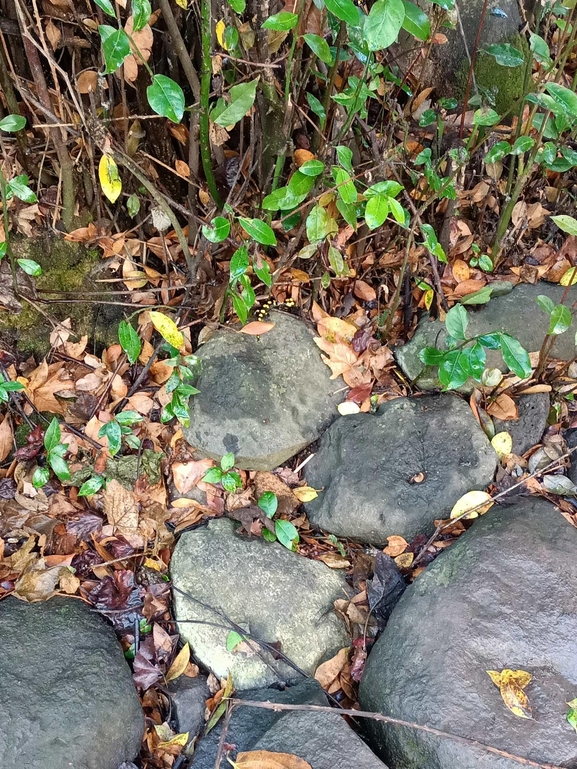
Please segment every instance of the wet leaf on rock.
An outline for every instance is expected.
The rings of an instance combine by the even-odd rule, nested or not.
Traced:
[[[532,675],[526,671],[520,670],[503,669],[502,671],[488,670],[487,672],[493,682],[499,689],[503,700],[508,709],[515,715],[520,718],[531,719],[532,715],[530,704],[527,696],[524,690],[528,685],[532,679]]]
[[[235,761],[231,763],[234,769],[313,769],[309,763],[293,754],[279,753],[261,750],[238,753]]]

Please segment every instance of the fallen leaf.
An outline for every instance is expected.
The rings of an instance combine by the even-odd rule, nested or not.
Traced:
[[[293,754],[279,753],[261,750],[238,753],[235,761],[231,763],[234,769],[312,769],[311,765],[307,762]]]
[[[463,517],[466,519],[472,519],[478,517],[478,515],[486,513],[494,503],[491,497],[487,492],[481,491],[470,491],[463,495],[455,504],[451,511],[450,518],[453,519],[459,517],[470,509],[474,511]],[[472,509],[479,508],[476,510]]]
[[[0,425],[0,462],[4,461],[12,449],[13,447],[13,432],[11,420],[7,415]]]
[[[410,568],[413,562],[414,558],[414,553],[410,552],[408,553],[404,553],[394,558],[395,563],[399,568],[404,569]]]
[[[511,454],[513,447],[512,436],[507,431],[503,431],[496,434],[491,441],[491,445],[499,457],[501,459]]]
[[[180,677],[186,669],[190,660],[190,648],[188,643],[186,643],[175,658],[166,675],[166,681],[171,681]]]
[[[500,394],[493,402],[488,405],[486,410],[488,414],[502,421],[506,421],[518,419],[518,410],[515,402],[508,394]]]
[[[192,490],[204,476],[209,469],[214,466],[214,462],[208,458],[202,460],[186,462],[174,462],[171,467],[172,471],[174,484],[179,493],[185,494]]]
[[[329,553],[324,553],[318,556],[318,559],[325,563],[329,568],[338,569],[347,568],[352,564],[348,560],[339,554],[334,552],[327,552]]]
[[[315,672],[314,677],[319,683],[323,689],[328,689],[331,684],[343,669],[348,660],[350,647],[343,648],[332,658],[318,666]]]
[[[81,94],[95,93],[97,89],[98,78],[98,74],[96,70],[86,70],[78,76],[77,83],[77,89]],[[104,78],[103,80],[106,88],[106,82]]]
[[[104,511],[108,521],[114,528],[116,532],[123,534],[135,534],[138,529],[139,514],[135,494],[123,486],[114,478],[108,483],[106,488],[103,493]]]
[[[308,150],[304,149],[297,149],[294,153],[294,158],[295,164],[299,167],[305,163],[316,158],[314,154]]]
[[[408,546],[408,542],[402,537],[397,535],[393,535],[388,537],[387,538],[388,545],[383,552],[393,558],[404,553]]]
[[[297,498],[300,502],[309,502],[313,500],[318,497],[318,492],[310,486],[304,486],[293,489],[293,493]]]
[[[258,321],[254,321],[245,325],[239,332],[249,335],[258,336],[262,335],[270,331],[275,327],[275,323],[270,322]]]
[[[356,297],[364,301],[375,301],[377,297],[377,294],[374,288],[364,281],[360,280],[356,280],[354,286],[353,292]]]
[[[519,718],[532,719],[531,708],[527,696],[524,691],[532,679],[532,675],[526,671],[520,670],[503,669],[502,671],[488,670],[487,672],[493,682],[499,689],[503,700],[508,709]]]

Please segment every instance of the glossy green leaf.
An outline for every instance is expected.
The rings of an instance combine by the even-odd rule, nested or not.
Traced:
[[[230,271],[229,280],[232,282],[238,279],[248,270],[249,264],[248,250],[246,246],[242,246],[234,252],[233,256],[230,263]]]
[[[218,243],[224,241],[229,235],[231,226],[229,220],[223,217],[219,216],[211,220],[211,225],[202,225],[202,232],[206,239],[213,243]]]
[[[548,330],[548,334],[553,335],[558,335],[564,333],[571,326],[572,320],[571,312],[567,306],[560,304],[555,306],[550,316],[550,325]]]
[[[330,232],[329,228],[331,219],[326,209],[316,204],[312,209],[309,214],[306,221],[306,230],[308,239],[310,243],[315,243],[324,239]]]
[[[233,294],[232,298],[234,310],[242,324],[246,323],[248,317],[249,308],[246,303],[242,297],[236,294]]]
[[[235,456],[233,452],[229,452],[222,457],[220,465],[222,470],[226,472],[234,467],[235,461]]]
[[[47,455],[47,459],[48,463],[58,478],[63,481],[71,478],[70,469],[67,462],[57,453],[50,451]]]
[[[463,350],[456,350],[446,353],[444,360],[439,367],[438,374],[440,380],[445,390],[450,390],[459,388],[466,382],[469,376],[465,354]]]
[[[536,61],[541,64],[547,66],[551,64],[551,59],[549,47],[546,41],[538,35],[534,33],[530,33],[529,39],[530,41],[530,48]]]
[[[532,149],[535,143],[535,141],[532,137],[528,136],[520,136],[515,142],[512,148],[511,153],[513,155],[519,155],[524,153]]]
[[[341,166],[351,173],[353,173],[353,165],[352,167],[353,154],[352,150],[348,147],[343,145],[336,146],[336,152],[338,161]]]
[[[445,324],[448,334],[452,337],[459,340],[465,340],[469,320],[467,312],[461,304],[457,304],[449,310],[445,319]]]
[[[116,16],[114,8],[110,0],[93,0],[103,11],[109,15],[114,17]]]
[[[443,362],[446,352],[438,349],[434,347],[426,347],[420,351],[419,358],[425,365],[438,366]]]
[[[317,97],[307,91],[306,95],[307,101],[313,113],[317,115],[321,120],[326,120],[326,113],[324,108],[322,104]]]
[[[105,482],[105,478],[99,475],[95,475],[90,478],[82,484],[78,492],[79,497],[87,496],[91,496],[100,490],[104,486]]]
[[[528,353],[517,340],[507,334],[500,334],[502,356],[504,361],[511,371],[512,371],[519,377],[523,379],[528,377],[532,374],[532,369]]]
[[[34,472],[32,478],[32,483],[35,488],[40,488],[45,485],[49,481],[50,477],[50,470],[46,467],[37,467]]]
[[[403,0],[405,16],[401,27],[421,41],[425,41],[430,37],[431,31],[430,21],[424,11],[409,0]]]
[[[565,215],[558,215],[556,216],[552,216],[551,219],[561,230],[571,235],[577,235],[577,220],[571,216]]]
[[[243,118],[253,105],[256,97],[256,91],[258,79],[234,86],[230,89],[230,96],[231,100],[227,107],[215,118],[214,122],[223,127],[233,126]]]
[[[137,412],[133,410],[125,410],[118,413],[115,418],[121,426],[131,426],[144,420],[142,415]]]
[[[535,298],[538,305],[546,314],[551,315],[551,314],[555,308],[555,305],[551,298],[545,295],[539,295]]]
[[[503,67],[512,68],[522,65],[525,61],[523,53],[509,43],[505,43],[503,44],[493,44],[486,47],[485,50],[489,55],[493,56],[498,64]]]
[[[246,0],[228,0],[230,6],[236,13],[241,14],[245,11],[246,7]]]
[[[378,194],[369,198],[366,205],[365,214],[365,221],[369,229],[373,230],[382,225],[388,216],[389,210],[388,196],[382,194]]]
[[[295,198],[305,195],[311,190],[314,185],[314,180],[313,176],[305,174],[299,169],[292,176],[288,184],[288,190],[290,194],[295,196]],[[308,162],[314,162],[313,160]]]
[[[26,124],[26,118],[20,115],[14,114],[8,115],[0,121],[0,129],[5,132],[16,132],[24,128]]]
[[[380,194],[395,198],[402,191],[403,187],[402,185],[395,181],[387,180],[386,181],[378,182],[368,188],[364,193],[367,198],[373,195]]]
[[[313,52],[321,61],[330,66],[333,62],[333,58],[327,41],[321,36],[314,34],[306,34],[302,36],[309,47],[310,47]]]
[[[102,425],[98,433],[98,437],[106,437],[108,440],[108,446],[111,456],[117,454],[121,447],[122,433],[120,426],[116,420],[113,420]]]
[[[491,164],[499,161],[508,155],[511,150],[511,145],[506,141],[501,141],[494,144],[485,156],[484,161],[487,164]]]
[[[304,174],[307,176],[316,177],[321,174],[324,169],[324,163],[315,159],[307,161],[301,166],[299,168],[300,173]]]
[[[149,0],[132,0],[133,31],[135,33],[139,31],[145,27],[149,20],[151,15],[151,5]]]
[[[337,209],[341,214],[344,220],[356,230],[358,215],[358,205],[346,203],[339,197],[336,202]]]
[[[577,96],[575,92],[564,86],[553,82],[548,82],[545,87],[546,90],[555,101],[573,118],[577,118]]]
[[[377,0],[372,6],[364,25],[364,39],[371,51],[386,49],[396,41],[405,17],[405,7],[402,0]]]
[[[486,334],[478,337],[478,342],[488,349],[500,349],[501,345],[501,335],[496,332],[494,333]]]
[[[262,25],[263,28],[278,31],[287,31],[293,29],[297,24],[299,19],[298,14],[283,11],[269,17]]]
[[[53,418],[44,435],[44,445],[47,451],[50,451],[60,443],[61,437],[61,429],[57,418]]]
[[[296,550],[299,539],[299,535],[297,530],[293,524],[288,521],[282,520],[275,520],[275,532],[278,540],[283,546],[292,551]]]
[[[268,518],[273,518],[278,508],[278,500],[275,494],[271,491],[267,491],[260,496],[257,503],[259,508],[263,510]]]
[[[105,74],[109,74],[115,72],[122,64],[124,60],[130,53],[130,48],[129,39],[125,31],[108,25],[101,25],[98,27],[100,35],[105,63]]]
[[[216,484],[220,482],[222,478],[223,473],[220,467],[213,467],[208,470],[202,479],[206,483],[212,484]]]
[[[490,301],[494,288],[491,286],[484,286],[484,287],[464,297],[461,301],[463,305],[480,305],[488,303]]]
[[[141,351],[141,341],[137,332],[129,322],[124,320],[120,322],[118,329],[118,335],[120,344],[127,357],[128,361],[133,364],[137,361]]]
[[[17,259],[17,262],[23,271],[29,275],[36,277],[42,275],[42,267],[35,261],[31,259]]]
[[[358,195],[355,185],[347,171],[342,168],[336,167],[332,167],[333,175],[336,185],[336,191],[340,198],[346,203],[352,204],[356,202]]]
[[[28,180],[27,175],[23,174],[8,181],[8,192],[15,197],[27,203],[33,203],[37,202],[37,196],[27,184]]]
[[[184,113],[185,99],[183,91],[179,84],[170,78],[164,75],[155,75],[152,83],[147,89],[147,98],[150,106],[156,114],[166,117],[175,123],[180,123]]]
[[[253,271],[257,276],[269,289],[272,285],[272,276],[270,272],[270,268],[268,263],[263,258],[262,264],[259,266],[255,261],[253,264]]]
[[[351,0],[325,0],[325,7],[335,16],[353,27],[358,27],[360,23],[360,17],[359,10]]]
[[[498,113],[493,109],[486,106],[475,111],[473,121],[475,126],[491,126],[497,124],[500,118]]]
[[[486,353],[484,347],[479,343],[477,342],[470,347],[466,348],[465,347],[462,365],[465,371],[476,380],[480,382],[486,363]]]
[[[277,241],[273,230],[267,223],[257,218],[250,219],[243,217],[239,217],[238,220],[241,226],[247,233],[251,237],[257,242],[263,245],[273,246],[277,244]]]
[[[347,273],[345,262],[342,255],[340,251],[332,245],[329,245],[328,251],[328,255],[329,263],[332,269],[335,273],[337,277],[339,277]]]

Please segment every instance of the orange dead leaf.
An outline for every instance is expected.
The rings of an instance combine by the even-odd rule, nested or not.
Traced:
[[[166,680],[171,681],[180,677],[184,672],[188,666],[190,659],[190,648],[188,643],[186,643],[175,658],[166,675]]]
[[[234,769],[312,769],[311,765],[307,762],[293,754],[282,753],[278,753],[262,750],[252,751],[238,753],[235,761],[231,763]]]
[[[496,398],[492,403],[488,405],[486,410],[489,415],[503,421],[514,420],[518,419],[518,410],[515,401],[507,394],[503,393]]]
[[[297,149],[294,153],[294,158],[295,164],[299,167],[303,165],[307,161],[315,159],[316,156],[311,152],[305,149]]]
[[[314,675],[315,679],[319,682],[323,689],[328,689],[331,684],[337,677],[345,665],[348,659],[349,646],[340,650],[334,657],[320,665],[316,670]]]
[[[275,323],[270,322],[258,321],[254,321],[245,325],[239,332],[249,335],[258,336],[262,335],[270,331],[275,327]]]
[[[5,416],[3,421],[0,425],[0,462],[5,460],[12,449],[13,445],[13,432],[11,420],[8,416]]]
[[[387,538],[388,545],[383,552],[388,555],[394,558],[404,553],[408,546],[408,542],[402,537],[397,535],[393,535],[388,537]]]

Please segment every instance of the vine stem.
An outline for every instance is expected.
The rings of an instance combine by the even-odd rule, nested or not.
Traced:
[[[222,209],[223,204],[216,183],[212,167],[209,125],[209,103],[211,83],[212,64],[211,55],[212,29],[212,15],[211,0],[201,0],[201,33],[202,61],[200,91],[200,104],[199,137],[201,159],[205,177],[210,193],[219,210]]]

